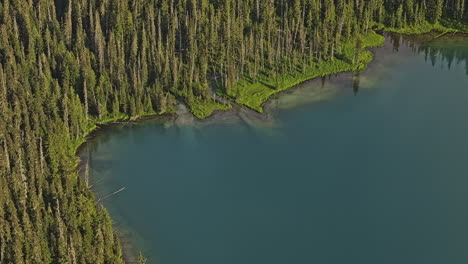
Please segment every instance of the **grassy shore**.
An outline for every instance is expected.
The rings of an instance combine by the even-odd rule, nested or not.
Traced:
[[[282,76],[278,76],[279,81],[264,75],[258,76],[255,81],[250,81],[245,79],[240,81],[232,90],[232,92],[228,97],[235,98],[235,102],[259,112],[263,112],[263,104],[273,95],[311,79],[341,72],[361,70],[365,68],[373,59],[373,54],[369,51],[365,50],[358,54],[356,48],[356,39],[351,39],[344,45],[342,50],[334,60],[319,62],[307,67],[305,71],[299,70]],[[367,48],[381,46],[384,42],[384,37],[372,31],[367,34],[360,36],[362,43],[362,49]]]
[[[231,90],[231,94],[218,93],[223,97],[238,104],[249,108],[261,113],[263,112],[263,104],[273,95],[288,89],[308,80],[342,72],[364,70],[373,59],[373,54],[369,51],[364,49],[383,45],[385,38],[371,30],[370,32],[359,37],[361,39],[363,51],[358,53],[356,49],[356,42],[357,38],[351,39],[343,45],[342,50],[336,54],[336,59],[327,61],[323,60],[315,63],[309,66],[303,71],[300,64],[296,66],[297,70],[284,75],[273,77],[273,74],[260,74],[254,80],[245,78],[239,81]],[[450,23],[450,21],[446,21],[434,24],[427,23],[412,27],[398,28],[385,27],[380,24],[375,24],[373,28],[390,32],[405,34],[424,34],[433,31],[441,32],[440,36],[446,33],[468,33],[468,26],[464,25]],[[227,110],[232,108],[231,104],[212,99],[206,100],[196,97],[191,100],[186,102],[192,114],[200,119],[204,119],[210,116],[215,110]],[[151,113],[141,113],[137,117],[133,117],[123,114],[98,120],[91,120],[86,134],[90,133],[100,124],[111,123],[117,121],[134,119],[140,117],[163,114],[164,113],[149,112]],[[76,142],[74,150],[86,140],[83,138]],[[184,94],[179,94],[179,96],[184,96]],[[359,55],[358,59],[355,58]]]
[[[225,104],[218,102],[214,100],[203,100],[195,98],[189,103],[188,104],[189,108],[193,115],[200,119],[204,119],[210,116],[214,111],[219,110],[227,110],[233,107],[229,104]]]
[[[260,74],[253,79],[246,78],[239,81],[231,90],[230,94],[225,94],[221,91],[217,93],[223,97],[238,104],[249,108],[261,113],[263,112],[263,104],[273,95],[288,89],[308,80],[342,72],[364,70],[373,59],[373,54],[369,51],[364,49],[383,45],[385,38],[371,30],[369,33],[359,36],[362,42],[362,47],[363,51],[357,51],[356,46],[357,38],[351,39],[342,46],[342,50],[336,53],[336,58],[332,60],[316,62],[302,70],[302,65],[296,65],[296,70],[280,76],[270,77],[275,75],[271,73]],[[392,32],[406,34],[422,34],[434,31],[441,32],[440,36],[449,33],[457,32],[462,33],[468,33],[468,26],[454,23],[449,21],[443,21],[443,23],[438,23],[434,24],[426,23],[412,27],[398,28],[385,27],[380,24],[374,24],[372,28]],[[200,119],[204,119],[210,116],[215,110],[227,110],[233,107],[228,103],[212,99],[207,100],[196,97],[190,100],[185,100],[192,114]],[[91,122],[89,132],[96,128],[96,124],[107,123],[119,120],[128,120],[133,118],[126,115],[122,115]],[[156,115],[161,113],[152,112],[154,113],[143,113],[138,116]],[[187,97],[182,93],[175,96]]]

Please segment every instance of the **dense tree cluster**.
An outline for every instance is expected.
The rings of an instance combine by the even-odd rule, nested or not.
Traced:
[[[391,11],[385,16],[384,20],[380,20],[380,22],[384,22],[387,26],[394,27],[403,27],[412,26],[425,23],[425,22],[434,23],[439,23],[442,19],[447,20],[451,20],[458,23],[466,23],[468,18],[468,2],[465,0],[399,0],[393,1],[389,0],[385,0],[385,10]]]
[[[0,0],[0,263],[122,263],[121,249],[107,213],[97,205],[88,187],[78,176],[74,149],[94,121],[122,115],[135,116],[143,113],[168,111],[176,97],[190,104],[195,100],[208,102],[214,100],[212,90],[219,89],[226,95],[234,95],[233,88],[239,80],[246,78],[255,79],[260,73],[271,72],[282,74],[313,63],[338,58],[343,42],[355,35],[367,32],[376,22],[393,27],[402,27],[426,23],[439,23],[442,19],[463,22],[468,20],[466,0],[176,0]]]

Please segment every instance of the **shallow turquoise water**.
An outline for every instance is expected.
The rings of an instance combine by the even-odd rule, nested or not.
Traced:
[[[83,153],[83,159],[90,157],[91,177],[97,197],[102,197],[125,186],[125,190],[103,201],[126,238],[147,256],[153,264],[281,264],[285,263],[356,264],[449,264],[468,263],[468,39],[439,39],[435,41],[405,40],[398,38],[376,50],[377,60],[359,75],[347,73],[324,79],[310,81],[272,101],[268,106],[268,118],[249,117],[249,113],[224,115],[213,121],[182,125],[166,120],[159,120],[107,129],[94,138]],[[313,104],[318,93],[327,99]]]

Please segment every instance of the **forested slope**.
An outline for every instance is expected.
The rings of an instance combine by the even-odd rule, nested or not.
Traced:
[[[0,263],[123,263],[121,249],[108,215],[95,200],[86,183],[78,178],[75,149],[94,124],[108,119],[171,111],[176,99],[186,102],[197,116],[204,117],[213,110],[229,108],[226,104],[214,98],[214,90],[220,96],[250,106],[249,99],[254,96],[250,89],[259,89],[259,93],[270,93],[295,76],[314,76],[322,74],[323,65],[329,65],[337,71],[360,67],[361,50],[369,36],[373,36],[372,27],[382,25],[397,29],[427,25],[463,27],[468,19],[467,0],[181,0],[0,0]],[[263,87],[256,85],[266,81],[271,83]]]

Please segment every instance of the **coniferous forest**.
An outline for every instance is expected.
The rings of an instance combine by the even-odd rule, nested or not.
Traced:
[[[444,31],[465,30],[468,22],[468,1],[460,0],[157,0],[0,0],[0,263],[123,263],[122,250],[108,214],[95,199],[86,180],[79,177],[76,149],[97,123],[152,114],[172,113],[176,102],[183,102],[201,119],[217,109],[228,109],[230,100],[260,111],[261,101],[296,78],[308,78],[339,71],[358,69],[368,62],[363,49],[380,40],[373,29],[420,33],[434,29]]]

